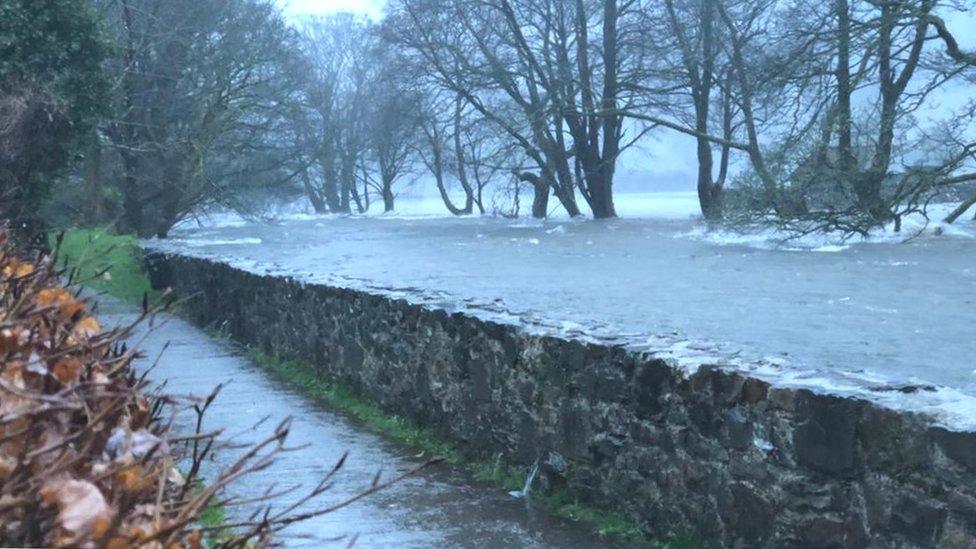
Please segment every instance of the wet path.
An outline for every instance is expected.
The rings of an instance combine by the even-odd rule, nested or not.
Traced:
[[[334,488],[312,508],[349,497],[370,484],[376,471],[382,468],[385,478],[420,463],[410,452],[360,428],[349,418],[325,409],[282,384],[248,361],[232,343],[213,339],[177,317],[164,316],[150,333],[133,336],[152,361],[169,341],[169,345],[150,377],[155,381],[167,380],[168,393],[204,395],[219,383],[227,383],[207,416],[206,429],[224,428],[231,433],[246,431],[266,415],[272,420],[240,440],[257,440],[268,434],[275,424],[289,416],[294,417],[288,445],[306,447],[282,456],[271,469],[255,474],[235,489],[235,496],[258,495],[272,484],[313,486],[347,450],[350,456]],[[341,510],[301,524],[286,532],[286,543],[296,546],[321,546],[324,539],[357,534],[357,547],[566,547],[583,548],[612,546],[608,541],[589,532],[585,527],[534,510],[529,502],[512,498],[501,490],[472,482],[465,474],[440,465]],[[133,317],[134,308],[107,297],[99,297],[99,315],[107,326],[125,322]],[[233,452],[223,452],[217,456],[217,466],[233,459]],[[283,499],[282,504],[291,502],[294,495]]]

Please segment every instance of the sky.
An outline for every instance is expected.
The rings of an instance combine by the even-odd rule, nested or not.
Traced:
[[[305,15],[311,15],[328,14],[338,12],[348,12],[363,13],[375,20],[382,18],[382,10],[385,0],[276,0],[289,17],[299,17]]]

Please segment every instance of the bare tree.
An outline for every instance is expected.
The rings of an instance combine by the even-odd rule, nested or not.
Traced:
[[[517,164],[512,162],[512,149],[495,127],[481,117],[458,95],[451,95],[436,88],[430,87],[417,91],[426,98],[420,113],[419,124],[425,137],[417,148],[417,155],[431,174],[445,207],[454,215],[468,215],[477,210],[481,215],[486,212],[484,192],[500,173],[512,171]],[[463,192],[463,205],[459,205],[452,196],[452,192]]]
[[[394,188],[398,181],[412,168],[419,132],[422,104],[421,98],[412,88],[399,70],[396,54],[388,45],[377,43],[372,46],[369,55],[373,69],[367,78],[367,86],[371,93],[368,107],[361,115],[365,124],[365,142],[368,148],[366,159],[368,165],[372,165],[375,176],[368,179],[370,185],[382,199],[385,212],[394,211],[397,193]]]
[[[361,213],[365,208],[356,186],[357,172],[367,148],[363,113],[369,106],[367,80],[371,62],[368,56],[371,45],[370,23],[367,19],[347,14],[338,14],[334,16],[307,19],[303,24],[303,46],[309,70],[306,88],[307,109],[304,118],[295,122],[305,126],[301,134],[308,158],[308,166],[301,175],[306,194],[316,212],[349,212],[354,202]]]
[[[897,225],[904,214],[922,210],[938,188],[959,181],[957,172],[965,155],[966,143],[946,144],[942,159],[930,158],[924,166],[906,156],[908,151],[922,148],[923,140],[933,141],[912,117],[931,94],[957,75],[959,69],[944,69],[924,61],[926,45],[933,37],[935,0],[920,2],[886,2],[839,0],[826,4],[720,0],[697,3],[698,14],[713,8],[720,21],[730,78],[724,88],[733,102],[736,121],[721,136],[713,136],[697,118],[693,134],[699,139],[700,189],[707,188],[708,156],[702,145],[708,142],[743,150],[748,156],[751,173],[764,194],[757,212],[761,218],[769,207],[778,218],[806,228],[863,232],[892,220]],[[694,104],[705,79],[702,70],[708,60],[705,36],[715,37],[714,30],[700,23],[698,37],[688,40],[679,3],[667,2],[672,31],[682,48],[685,66],[699,71],[688,78]],[[741,126],[744,136],[742,144],[733,138]],[[904,173],[896,173],[900,162]]]
[[[976,51],[967,51],[963,50],[943,19],[931,13],[926,13],[925,18],[934,27],[939,39],[945,44],[945,54],[952,61],[948,65],[969,69],[966,74],[970,83],[976,85]],[[976,151],[976,141],[970,142],[963,141],[961,158],[968,157],[973,173],[960,174],[943,182],[948,185],[976,181]],[[944,220],[948,223],[953,223],[967,211],[976,204],[976,191],[973,191]],[[968,118],[976,118],[976,99],[972,99],[968,107]],[[961,140],[957,139],[955,143],[959,144]]]
[[[666,0],[660,20],[666,22],[660,34],[669,37],[656,49],[661,55],[664,81],[659,86],[670,91],[672,108],[677,107],[678,118],[689,118],[686,132],[694,136],[698,163],[697,190],[702,214],[709,222],[722,219],[722,194],[728,177],[734,130],[732,90],[732,70],[723,50],[725,43],[717,7],[718,0],[696,0],[684,1]],[[720,110],[721,143],[711,137],[713,121],[713,105],[718,105]],[[716,175],[713,147],[720,146],[719,168]],[[689,110],[691,116],[681,116]]]
[[[472,213],[475,200],[474,191],[468,182],[467,175],[463,168],[463,157],[458,155],[462,138],[460,128],[462,105],[460,98],[456,98],[452,101],[446,100],[443,93],[436,89],[431,89],[419,112],[418,121],[424,135],[423,143],[417,147],[418,156],[434,178],[435,185],[445,206],[452,215],[466,215]],[[457,179],[464,196],[464,206],[457,206],[451,197],[448,186],[448,181],[452,172],[458,175]],[[452,158],[462,169],[457,171],[451,170]]]
[[[532,160],[533,168],[521,171],[518,177],[534,187],[533,216],[547,216],[550,192],[570,215],[579,215],[577,192],[584,198],[596,218],[616,216],[612,192],[616,162],[621,152],[637,138],[626,139],[622,113],[632,106],[645,65],[636,30],[641,16],[634,2],[580,0],[573,2],[549,0],[493,0],[481,3],[468,0],[402,0],[393,6],[386,36],[421,59],[438,85],[461,98],[483,119],[496,125]]]
[[[290,41],[288,29],[274,6],[262,0],[239,0],[218,2],[143,0],[122,0],[108,7],[122,54],[118,66],[118,115],[103,127],[122,163],[123,227],[142,235],[155,234],[163,238],[172,226],[190,211],[220,199],[238,188],[240,181],[219,171],[213,161],[220,152],[247,148],[246,142],[262,137],[280,105],[273,88],[282,81],[280,69]]]

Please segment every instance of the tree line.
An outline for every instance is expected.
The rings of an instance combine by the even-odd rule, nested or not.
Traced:
[[[946,220],[952,223],[976,203],[976,53],[960,45],[947,16],[976,7],[972,0],[605,0],[391,0],[380,23],[349,14],[286,21],[274,3],[264,0],[0,0],[0,170],[5,216],[69,217],[91,223],[112,219],[125,231],[162,236],[190,213],[213,207],[259,211],[270,199],[305,196],[316,212],[365,212],[376,204],[393,211],[399,192],[416,177],[430,178],[451,214],[522,212],[541,218],[558,208],[573,216],[615,217],[614,178],[624,151],[670,134],[685,135],[697,161],[697,192],[703,217],[712,223],[775,223],[796,230],[864,232],[928,210],[930,202],[954,200],[960,205]]]

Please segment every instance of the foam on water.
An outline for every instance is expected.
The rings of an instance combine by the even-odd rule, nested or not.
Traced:
[[[391,217],[381,223],[355,216],[296,216],[268,224],[234,222],[202,228],[184,226],[174,232],[175,240],[148,242],[152,248],[225,262],[249,272],[292,277],[299,281],[351,288],[519,326],[528,331],[626,347],[660,357],[689,374],[704,363],[739,369],[780,385],[862,397],[892,408],[928,412],[949,428],[976,429],[976,374],[972,368],[971,328],[976,312],[975,224],[967,220],[949,230],[918,230],[915,238],[905,239],[917,220],[906,220],[900,236],[881,231],[867,239],[836,241],[821,235],[785,243],[774,231],[758,234],[709,232],[695,219],[670,217],[605,221],[427,217],[418,219]],[[669,198],[675,205],[690,196]]]

